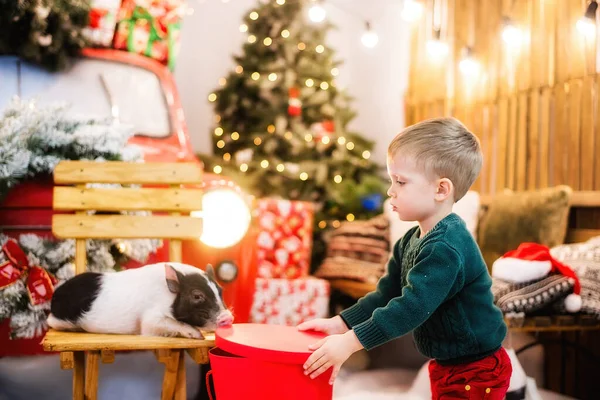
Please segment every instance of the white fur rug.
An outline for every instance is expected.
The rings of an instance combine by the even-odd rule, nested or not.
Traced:
[[[424,368],[419,371],[404,369],[392,369],[370,370],[358,372],[346,372],[339,375],[334,387],[333,400],[427,400],[431,398],[429,383],[428,371]]]

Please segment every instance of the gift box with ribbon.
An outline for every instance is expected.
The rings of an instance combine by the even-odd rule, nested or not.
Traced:
[[[115,34],[113,47],[117,49],[123,49],[128,51],[145,55],[168,65],[170,69],[174,71],[175,61],[180,47],[180,28],[181,20],[186,9],[185,0],[123,0],[118,17],[118,24]]]
[[[93,46],[110,47],[112,43],[115,31],[117,14],[120,8],[121,0],[91,0],[91,9],[89,15],[89,20],[88,27],[84,29],[84,35],[86,36]]]

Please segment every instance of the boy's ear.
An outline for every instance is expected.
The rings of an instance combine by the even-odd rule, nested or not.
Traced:
[[[438,181],[437,191],[435,196],[437,201],[443,201],[447,199],[448,197],[452,195],[454,187],[453,186],[452,181],[451,181],[447,178],[443,178]]]

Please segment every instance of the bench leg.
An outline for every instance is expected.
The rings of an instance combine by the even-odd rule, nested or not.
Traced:
[[[179,364],[180,352],[178,349],[173,351],[169,351],[169,355],[165,357],[166,356],[161,355],[161,362],[164,362],[165,366],[165,373],[163,378],[162,393],[161,400],[173,400],[177,383],[178,370]]]
[[[98,379],[98,375],[100,352],[98,351],[89,351],[86,356],[85,387],[85,400],[97,400]]]
[[[179,356],[177,375],[176,386],[175,391],[174,400],[186,400],[187,396],[186,395],[186,380],[185,357],[185,351],[181,349]]]
[[[73,372],[73,400],[84,400],[85,382],[85,353],[82,351],[76,351],[73,355],[74,359]]]

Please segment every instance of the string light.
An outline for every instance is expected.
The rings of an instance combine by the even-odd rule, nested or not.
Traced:
[[[257,20],[259,16],[259,14],[255,11],[254,11],[250,13],[249,17],[253,20]]]
[[[422,3],[414,0],[404,0],[404,4],[402,12],[402,17],[405,21],[409,22],[413,22],[419,19],[423,13],[424,8]]]
[[[254,72],[253,74],[252,72],[251,78],[256,81],[257,80],[260,78],[260,73],[256,72]]]
[[[212,94],[209,94],[208,99],[211,103],[212,102],[216,101],[217,97],[218,96],[214,93],[210,93]]]
[[[519,47],[522,41],[522,33],[520,29],[516,27],[513,21],[508,17],[503,17],[503,23],[502,38],[506,44],[515,47]]]
[[[299,42],[297,46],[298,48],[298,49],[302,51],[306,49],[306,44],[302,42],[300,42],[300,44]]]
[[[276,73],[272,73],[268,75],[268,80],[273,82],[277,80],[277,75]]]
[[[306,181],[308,178],[308,174],[306,172],[302,172],[300,175],[300,179],[303,181]]]
[[[248,165],[246,163],[242,163],[240,166],[240,170],[243,172],[246,172],[248,169]]]
[[[320,87],[323,90],[327,90],[329,88],[329,84],[326,82],[321,82]]]
[[[349,213],[346,217],[347,221],[351,221],[350,222],[354,221],[355,217],[352,213]]]
[[[321,139],[322,143],[326,145],[330,143],[330,138],[326,136]]]
[[[427,41],[426,47],[429,54],[434,57],[440,57],[445,56],[448,52],[448,45],[440,40],[441,33],[439,29],[435,29],[433,34],[433,38]]]
[[[305,141],[307,142],[311,142],[313,138],[314,137],[310,134],[306,134],[305,137]]]
[[[318,227],[321,229],[325,229],[327,225],[326,221],[323,220],[318,223]]]
[[[332,76],[338,76],[339,74],[339,69],[335,67],[331,69],[331,72]]]
[[[366,29],[361,38],[361,41],[365,47],[371,48],[375,47],[377,44],[379,39],[377,34],[372,29],[370,22],[366,21],[365,26],[366,24]]]
[[[315,23],[320,23],[324,21],[326,17],[326,11],[320,3],[319,1],[318,3],[314,4],[310,7],[308,11],[309,20]]]
[[[338,142],[340,145],[344,145],[346,142],[346,141],[345,137],[341,136],[338,138]]]
[[[346,144],[346,148],[349,150],[353,150],[355,146],[353,142],[349,142]]]
[[[292,132],[288,131],[284,134],[284,136],[287,140],[291,140],[293,137],[293,136]]]
[[[285,29],[281,32],[281,36],[284,38],[288,38],[290,36],[290,32],[286,29]]]
[[[305,83],[306,86],[309,87],[309,88],[314,86],[314,82],[312,78],[311,80],[310,78],[306,80]]]
[[[254,144],[257,146],[259,146],[262,142],[261,138],[257,137],[254,140]]]
[[[235,71],[236,73],[241,74],[243,71],[243,67],[239,65],[237,67],[236,65]]]
[[[221,120],[221,116],[217,114],[214,117],[214,119],[215,123],[219,123]]]
[[[224,140],[219,140],[217,143],[217,147],[220,148],[222,148],[226,145],[225,144]]]
[[[265,169],[269,166],[269,161],[265,159],[263,160],[262,160],[260,164],[262,168],[266,168]]]
[[[270,46],[272,43],[272,39],[269,37],[267,37],[263,40],[263,44],[266,46]]]
[[[593,0],[588,6],[583,17],[582,17],[577,21],[576,26],[579,32],[583,34],[587,37],[593,38],[596,33],[596,23],[595,25],[596,17],[596,13],[598,6],[597,1]]]
[[[231,139],[235,141],[239,139],[239,137],[240,137],[238,132],[233,132],[231,135]]]
[[[225,86],[227,82],[226,78],[223,77],[219,79],[219,85],[221,86]]]
[[[340,175],[336,175],[334,178],[334,182],[337,183],[341,183],[342,181],[342,176]]]
[[[223,157],[224,161],[230,161],[231,157],[231,154],[229,153],[224,153]]]
[[[224,132],[222,128],[221,127],[217,127],[216,129],[215,127],[214,134],[219,137],[223,135]]]
[[[278,5],[284,5],[286,1],[287,0],[278,0],[276,1]]]
[[[251,43],[255,43],[257,39],[255,35],[249,35],[247,39],[248,42]]]
[[[284,165],[280,163],[280,165],[279,163],[276,167],[276,170],[279,172],[283,172],[285,168],[285,166]]]
[[[273,133],[274,133],[276,129],[274,125],[273,126],[272,124],[267,127],[267,132],[272,134]]]
[[[217,165],[213,168],[213,172],[217,174],[220,174],[222,171],[222,167],[218,165]]]
[[[248,25],[244,24],[241,24],[239,28],[240,32],[244,33],[248,31]]]
[[[469,76],[477,75],[479,71],[479,64],[472,55],[472,51],[470,47],[464,47],[463,50],[463,57],[459,63],[459,69],[464,75]]]
[[[336,220],[335,219],[332,223],[333,228],[339,228],[341,224],[340,221]]]
[[[371,155],[371,153],[367,150],[365,150],[364,152],[363,150],[362,157],[365,159],[369,159]]]
[[[315,51],[320,54],[324,52],[325,49],[323,45],[320,45],[316,46],[316,47]]]

